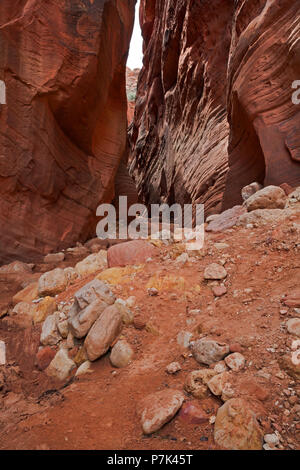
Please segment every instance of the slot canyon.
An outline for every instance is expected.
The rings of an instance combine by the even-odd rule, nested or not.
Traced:
[[[169,450],[176,451],[223,450],[300,450],[300,50],[300,3],[293,0],[139,0],[0,0],[0,450]],[[177,240],[175,222],[168,231],[160,219],[158,236],[140,240],[97,237],[98,207],[110,203],[118,211],[120,196],[127,196],[128,205],[204,206],[204,221]],[[141,68],[129,69],[128,60],[134,28],[139,23],[142,33],[143,61]],[[195,229],[202,230],[203,242],[199,248],[192,244]]]

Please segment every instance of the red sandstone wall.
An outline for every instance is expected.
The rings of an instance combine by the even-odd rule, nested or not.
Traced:
[[[135,0],[13,0],[1,0],[0,5],[0,80],[5,80],[7,92],[7,105],[0,106],[0,260],[5,261],[15,258],[32,259],[38,254],[69,246],[94,234],[96,225],[95,214],[98,203],[111,201],[114,195],[114,179],[126,147],[127,109],[125,86],[125,65],[133,24]]]

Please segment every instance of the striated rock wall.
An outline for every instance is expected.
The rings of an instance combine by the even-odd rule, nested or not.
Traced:
[[[33,259],[36,255],[69,246],[94,234],[96,225],[95,214],[98,203],[109,202],[114,198],[114,179],[126,148],[127,108],[125,84],[125,66],[133,24],[135,0],[16,0],[12,1],[0,1],[0,80],[5,81],[7,105],[0,105],[0,261],[8,261],[14,258]]]
[[[297,130],[300,123],[300,107],[292,103],[292,82],[300,78],[300,48],[299,33],[300,3],[292,0],[170,0],[142,0],[140,18],[144,40],[144,65],[139,79],[137,102],[131,139],[132,157],[131,172],[135,177],[140,195],[149,203],[161,201],[185,203],[205,203],[208,214],[241,202],[240,188],[256,180],[265,184],[289,183],[292,187],[300,184],[300,169],[299,162],[300,142]]]

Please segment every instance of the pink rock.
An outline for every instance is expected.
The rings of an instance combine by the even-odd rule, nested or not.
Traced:
[[[239,217],[247,212],[247,209],[243,206],[236,206],[232,208],[225,211],[217,217],[217,218],[210,222],[206,228],[206,231],[211,232],[219,232],[224,231],[234,226],[238,221]]]
[[[46,348],[40,349],[36,355],[36,365],[38,369],[42,371],[46,369],[49,365],[53,359],[55,357],[56,353],[53,349],[48,346]]]
[[[214,295],[217,297],[220,297],[226,294],[227,292],[227,288],[224,286],[214,286],[212,290]]]
[[[149,243],[143,240],[135,240],[133,241],[127,242],[110,247],[107,254],[108,260],[108,267],[123,267],[129,265],[136,265],[140,264],[145,263],[147,259],[152,257],[156,251],[155,247]]]

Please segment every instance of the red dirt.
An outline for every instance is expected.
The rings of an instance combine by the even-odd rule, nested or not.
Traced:
[[[298,234],[289,229],[293,221],[276,230],[261,228],[250,230],[237,227],[221,234],[207,234],[203,256],[179,269],[172,259],[176,245],[161,248],[160,255],[137,273],[131,282],[113,288],[117,295],[125,299],[134,294],[139,316],[152,328],[137,330],[132,326],[124,328],[123,335],[136,351],[134,361],[122,370],[112,369],[108,354],[93,364],[93,373],[79,379],[75,378],[64,384],[54,382],[34,367],[35,354],[38,348],[40,326],[25,330],[11,329],[6,316],[0,323],[0,338],[8,344],[8,361],[19,369],[14,373],[11,367],[5,369],[10,373],[5,393],[0,394],[0,449],[97,449],[102,450],[141,449],[170,450],[217,449],[213,437],[214,424],[192,424],[178,415],[158,432],[150,436],[143,436],[140,422],[136,413],[136,404],[147,394],[169,387],[181,390],[188,372],[201,368],[189,354],[177,344],[176,337],[180,330],[192,331],[196,339],[201,332],[221,341],[241,347],[248,364],[245,370],[235,374],[239,395],[253,401],[264,433],[278,430],[283,438],[283,449],[299,448],[299,418],[295,412],[285,413],[287,399],[283,391],[289,387],[300,396],[299,384],[285,374],[284,379],[275,377],[279,370],[278,361],[293,339],[279,326],[289,315],[296,316],[291,308],[285,316],[280,315],[282,297],[299,286],[300,274]],[[228,293],[215,301],[210,284],[203,280],[203,273],[206,266],[223,258],[223,253],[229,253],[229,260],[226,264],[228,275],[226,282]],[[147,283],[154,274],[182,276],[186,282],[185,290],[165,290],[155,297],[148,296]],[[94,275],[81,281],[59,296],[58,300],[70,300],[77,289],[94,277]],[[182,370],[175,375],[167,375],[165,367],[174,360],[180,362]],[[186,320],[191,317],[189,310],[202,309],[198,321],[192,326],[186,326]],[[227,242],[230,248],[221,252],[214,248],[213,242]],[[255,375],[263,368],[271,375],[269,379]],[[192,288],[197,285],[201,286],[199,294]],[[187,402],[196,400],[187,395]],[[266,348],[274,348],[276,352],[270,352]],[[219,400],[212,398],[216,404],[220,404]],[[252,288],[252,292],[243,290]]]

